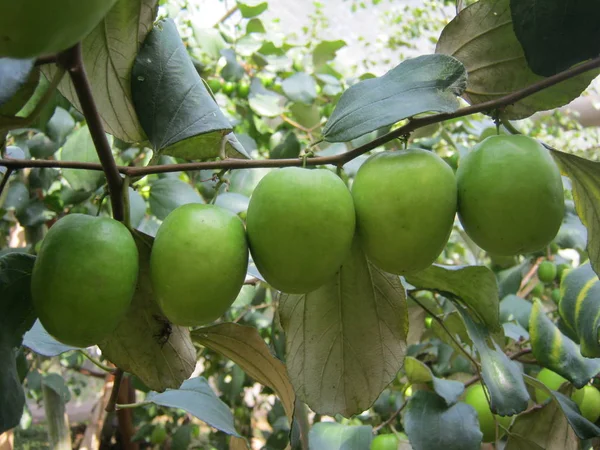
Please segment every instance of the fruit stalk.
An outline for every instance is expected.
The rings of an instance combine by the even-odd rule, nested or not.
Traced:
[[[107,139],[99,113],[94,100],[90,83],[83,62],[81,44],[80,43],[58,55],[59,64],[67,70],[70,76],[76,92],[93,141],[103,170],[107,180],[112,206],[113,216],[116,220],[123,221],[125,217],[124,205],[122,199],[122,191],[123,181],[113,156],[111,147]]]

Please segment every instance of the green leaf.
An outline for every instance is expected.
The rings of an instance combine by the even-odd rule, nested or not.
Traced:
[[[42,225],[49,220],[55,217],[56,213],[48,209],[43,201],[36,198],[33,198],[22,208],[17,212],[16,216],[20,224],[25,227],[33,227]]]
[[[71,395],[68,387],[65,382],[64,378],[58,373],[49,373],[43,377],[42,382],[43,384],[53,390],[61,399],[63,403],[67,403],[71,399]]]
[[[503,323],[515,321],[528,331],[529,328],[529,323],[532,307],[531,302],[515,295],[507,295],[500,303],[500,321]]]
[[[218,30],[214,28],[203,28],[192,26],[195,40],[198,44],[199,49],[215,61],[221,57],[221,50],[222,50],[228,47],[226,43]]]
[[[137,376],[147,386],[154,391],[163,391],[168,388],[177,389],[183,381],[189,378],[193,371],[196,363],[196,353],[190,337],[188,328],[172,325],[163,315],[154,298],[149,272],[149,260],[153,238],[134,231],[133,235],[138,247],[140,269],[137,288],[130,308],[112,335],[98,345],[106,357],[118,367]]]
[[[489,392],[490,398],[490,407],[493,413],[503,416],[510,416],[522,412],[527,408],[530,397],[523,380],[523,375],[519,366],[505,355],[497,344],[490,336],[488,329],[472,320],[463,307],[456,305],[464,320],[473,343],[480,357],[482,379]]]
[[[182,205],[190,203],[205,203],[203,199],[197,191],[190,185],[178,179],[164,178],[153,182],[150,189],[149,203],[151,212],[160,220],[164,220],[170,212]]]
[[[436,52],[453,56],[463,63],[468,73],[468,84],[463,96],[471,105],[499,98],[544,79],[532,72],[528,65],[522,48],[513,30],[509,0],[481,0],[463,9],[444,29],[437,44]],[[600,71],[591,71],[558,84],[504,108],[502,115],[508,119],[523,119],[539,111],[552,109],[567,104],[580,95]]]
[[[70,104],[68,100],[58,91],[55,91],[48,102],[42,107],[37,118],[29,127],[45,131],[47,124],[54,114],[56,107],[69,108]],[[50,83],[45,76],[38,76],[39,80],[33,93],[25,105],[18,111],[17,116],[20,117],[28,117],[40,102],[48,90]]]
[[[243,18],[250,18],[258,16],[268,8],[268,2],[261,0],[237,0],[237,5],[241,13]]]
[[[290,423],[293,417],[295,396],[293,388],[288,378],[285,365],[272,355],[267,345],[260,336],[256,328],[232,323],[225,323],[201,328],[192,332],[192,339],[196,343],[209,348],[229,358],[239,366],[251,377],[258,382],[273,389],[278,396],[285,410]]]
[[[232,126],[221,111],[198,74],[189,56],[173,20],[167,19],[158,22],[146,38],[133,66],[131,89],[136,112],[154,150],[160,154],[183,158],[189,160],[214,158],[218,156],[222,139],[232,131]],[[227,144],[227,155],[234,157],[249,157]]]
[[[262,178],[268,174],[273,169],[265,168],[258,168],[256,169],[241,169],[233,171],[233,172],[230,178],[229,188],[229,192],[239,193],[247,197],[251,196],[254,190]]]
[[[356,241],[351,252],[338,273],[332,280],[315,291],[301,295],[281,294],[279,312],[282,327],[286,336],[286,361],[289,375],[298,397],[317,413],[330,415],[338,413],[347,417],[362,412],[373,404],[383,390],[394,378],[402,366],[406,348],[408,321],[404,290],[398,278],[382,271],[368,261]]]
[[[540,302],[536,301],[532,309],[529,326],[532,350],[539,364],[557,373],[572,382],[577,388],[581,388],[588,383],[591,378],[600,373],[600,359],[585,358],[581,355],[579,346],[568,337],[562,334],[559,330],[545,314]],[[597,296],[593,302],[597,304]]]
[[[453,299],[452,297],[458,297],[462,303],[474,314],[478,321],[484,323],[493,333],[501,330],[499,319],[499,303],[496,280],[494,275],[487,267],[481,266],[449,266],[433,265],[427,269],[412,275],[404,276],[408,283],[418,288],[434,290]]]
[[[572,185],[572,191],[577,213],[579,217],[587,229],[587,250],[592,267],[597,274],[600,273],[600,220],[597,219],[600,217],[600,162],[595,162],[567,153],[556,151],[552,151],[552,155],[559,166],[562,173],[570,178]]]
[[[579,339],[580,350],[582,355],[587,358],[595,358],[600,357],[600,343],[597,338],[600,330],[600,307],[598,300],[600,293],[600,285],[598,277],[588,261],[576,269],[569,271],[563,278],[561,282],[561,300],[559,304],[559,313],[565,324]]]
[[[436,393],[446,402],[447,406],[450,406],[457,402],[464,391],[464,384],[458,381],[442,379],[434,376],[427,365],[413,357],[407,356],[404,361],[404,370],[409,381],[414,384],[428,383],[432,385]]]
[[[579,443],[563,412],[556,402],[551,402],[541,408],[533,410],[522,414],[517,417],[511,428],[507,444],[505,450],[579,450]]]
[[[342,94],[331,116],[323,129],[323,139],[330,142],[346,142],[383,127],[391,125],[403,119],[427,112],[452,112],[459,108],[458,96],[462,94],[466,86],[466,70],[459,61],[446,55],[425,55],[415,58],[406,60],[381,77],[365,80],[353,85]]]
[[[476,412],[472,407],[464,403],[458,403],[449,407],[444,400],[433,392],[419,390],[410,398],[403,420],[405,430],[414,450],[442,449],[447,450],[480,450],[482,437]]]
[[[34,93],[38,83],[40,74],[39,69],[33,67],[34,59],[22,59],[0,58],[0,80],[2,80],[2,84],[0,84],[0,114],[7,116],[15,115],[24,106]]]
[[[241,194],[230,192],[224,192],[226,193],[219,194],[214,202],[214,204],[230,211],[236,214],[242,213],[247,211],[249,203],[249,198]]]
[[[342,40],[336,40],[334,41],[323,41],[319,42],[313,51],[313,55],[312,56],[315,69],[319,70],[322,65],[330,61],[336,57],[337,51],[346,46],[346,42]]]
[[[30,290],[30,283],[35,257],[24,253],[10,253],[0,257],[0,311],[3,311],[0,315],[0,338],[5,340],[12,347],[20,347],[24,333],[32,327],[37,317],[33,307]]]
[[[23,338],[23,344],[24,346],[41,355],[49,357],[56,356],[71,350],[77,350],[77,347],[68,346],[57,341],[46,331],[39,320],[36,320],[32,328],[26,332]]]
[[[301,149],[300,143],[295,133],[290,130],[285,136],[277,145],[273,146],[270,155],[270,159],[276,159],[295,158],[299,156]]]
[[[246,26],[246,34],[257,33],[262,34],[266,33],[266,30],[261,20],[257,18],[253,18],[248,21],[248,22]]]
[[[298,72],[282,81],[282,88],[285,95],[293,102],[300,102],[308,105],[312,104],[317,97],[316,83],[313,77],[306,73],[302,72]]]
[[[577,436],[581,439],[589,439],[593,437],[600,436],[600,428],[583,417],[580,412],[575,402],[568,397],[561,393],[548,388],[540,381],[528,375],[524,375],[524,379],[527,384],[533,387],[544,391],[551,395],[553,400],[560,408],[567,419],[571,427]]]
[[[150,392],[145,400],[162,406],[182,409],[196,417],[211,426],[233,436],[240,436],[235,429],[234,418],[228,406],[218,398],[209,385],[205,378],[201,377],[185,380],[179,389],[168,389],[162,393]]]
[[[25,403],[25,395],[17,373],[15,353],[9,339],[5,339],[0,334],[0,364],[2,368],[0,371],[0,391],[2,394],[2,400],[0,403],[0,434],[13,428],[19,424],[23,411]]]
[[[310,450],[361,450],[369,448],[373,437],[372,427],[369,425],[354,426],[331,422],[319,422],[312,427],[309,433]]]
[[[560,248],[569,248],[578,249],[584,251],[587,245],[588,233],[586,228],[583,224],[580,219],[574,211],[574,205],[572,213],[567,207],[563,221],[557,235],[554,240]],[[570,204],[574,204],[571,200]],[[568,201],[564,203],[568,205]]]
[[[54,113],[46,125],[46,132],[50,139],[56,143],[59,147],[63,145],[67,137],[73,130],[76,124],[70,113],[60,106],[56,106]]]
[[[18,211],[25,207],[29,201],[29,191],[27,187],[23,182],[13,179],[10,183],[8,187],[4,201],[1,205],[4,210],[13,210]]]
[[[119,0],[94,30],[82,42],[84,63],[92,88],[92,92],[106,131],[121,140],[128,143],[144,141],[146,137],[136,114],[132,100],[131,85],[131,73],[135,58],[156,16],[158,0]],[[59,86],[60,91],[80,112],[81,108],[74,87],[69,77],[65,77]],[[49,79],[56,71],[55,65],[46,65],[42,70]]]
[[[597,56],[600,52],[600,30],[597,26],[597,19],[600,15],[600,3],[585,1],[566,2],[559,0],[547,0],[542,3],[532,0],[510,0],[510,6],[514,31],[524,51],[529,66],[536,74],[544,76],[551,76],[578,63]]]
[[[259,79],[253,78],[250,86],[249,105],[253,112],[260,116],[269,117],[276,117],[280,115],[284,112],[285,98],[273,91],[266,89],[262,84]]]
[[[235,82],[240,80],[244,77],[245,73],[244,67],[238,62],[236,52],[232,49],[224,49],[220,52],[223,56],[227,62],[221,71],[221,76],[224,80],[229,81]]]
[[[136,191],[129,186],[129,206],[130,224],[133,228],[137,228],[141,223],[146,213],[146,203],[142,196]]]
[[[60,152],[60,160],[98,163],[99,161],[95,147],[88,127],[85,125],[70,135]],[[99,171],[75,169],[63,169],[62,174],[69,184],[74,190],[94,191],[101,185],[105,178],[103,171]],[[109,142],[112,140],[108,134]]]

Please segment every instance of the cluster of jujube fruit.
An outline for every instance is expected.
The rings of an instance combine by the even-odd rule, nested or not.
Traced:
[[[355,238],[373,264],[385,272],[401,275],[423,270],[434,263],[447,243],[457,213],[466,233],[486,251],[501,255],[511,255],[538,250],[554,238],[561,224],[564,212],[563,189],[560,174],[548,151],[536,141],[524,136],[494,136],[484,140],[463,158],[456,174],[436,153],[420,149],[381,152],[370,157],[360,168],[350,190],[336,174],[326,169],[286,168],[270,171],[259,183],[252,195],[247,212],[246,228],[239,217],[215,205],[188,204],[171,211],[157,232],[150,257],[150,276],[155,297],[165,316],[175,325],[194,326],[207,324],[221,317],[237,297],[246,277],[249,252],[264,279],[275,288],[286,293],[301,294],[310,292],[327,283],[342,267]],[[109,335],[126,312],[135,290],[138,272],[138,254],[135,241],[125,226],[111,219],[71,214],[52,227],[42,245],[33,271],[32,294],[41,322],[58,340],[77,346],[92,345]],[[80,297],[80,285],[86,285],[87,298]]]

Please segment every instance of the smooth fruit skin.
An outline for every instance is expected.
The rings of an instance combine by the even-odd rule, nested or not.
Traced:
[[[36,259],[32,275],[31,286],[33,303],[41,323],[48,332],[62,343],[78,347],[87,347],[98,343],[114,330],[130,305],[136,286],[138,271],[138,251],[132,235],[124,225],[114,219],[77,214],[70,214],[56,222],[50,229],[44,239]]]
[[[498,422],[498,438],[502,437],[506,432],[501,427],[509,428],[512,418],[508,416],[502,416],[494,415],[491,410],[482,384],[478,383],[470,387],[466,390],[464,402],[473,407],[477,413],[481,431],[483,434],[482,442],[492,442],[496,440],[496,425],[494,416]]]
[[[535,140],[523,135],[511,136],[491,136],[475,146],[471,152],[462,158],[457,171],[458,193],[458,216],[467,234],[480,247],[490,253],[507,256],[536,251],[549,244],[558,232],[564,215],[564,195],[560,173],[548,150]]]
[[[424,269],[431,265],[442,251],[451,232],[456,212],[457,190],[454,173],[450,166],[434,153],[419,148],[401,151],[383,152],[371,156],[360,168],[352,186],[352,193],[357,216],[357,230],[365,253],[374,264],[385,271],[396,274],[404,274]]]
[[[581,389],[577,389],[572,395],[572,399],[578,406],[582,415],[594,424],[600,417],[600,391],[593,386],[587,385]]]
[[[547,387],[552,390],[558,390],[563,383],[567,382],[567,380],[558,374],[544,367],[538,374],[536,378],[540,381]],[[538,403],[542,403],[552,397],[547,393],[543,390],[539,389],[535,389],[535,396]]]
[[[266,281],[278,290],[288,293],[306,293],[317,289],[335,275],[350,250],[355,230],[355,213],[351,195],[346,186],[338,176],[326,169],[307,169],[292,167],[271,171],[259,182],[251,197],[247,213],[247,231],[253,260]]]
[[[374,438],[371,443],[370,450],[397,450],[399,445],[399,438],[394,434],[382,434],[384,435],[379,435]]]
[[[543,261],[539,266],[537,271],[538,277],[542,282],[547,283],[552,283],[556,277],[557,273],[557,266],[553,262],[549,261]]]
[[[0,57],[29,58],[47,54],[57,53],[71,47],[84,38],[91,32],[114,5],[117,0],[17,0],[0,0]]]
[[[195,326],[210,323],[223,315],[235,300],[244,282],[247,270],[248,258],[248,250],[246,236],[242,221],[234,214],[215,205],[197,204],[186,204],[175,209],[165,218],[156,235],[150,258],[150,272],[152,284],[158,303],[166,317],[174,324],[184,326]]]

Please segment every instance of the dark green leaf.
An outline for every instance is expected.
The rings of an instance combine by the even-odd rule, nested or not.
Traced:
[[[532,309],[529,328],[533,353],[539,364],[557,373],[572,382],[577,388],[581,388],[588,383],[591,378],[600,373],[600,359],[585,358],[581,355],[579,346],[569,338],[561,333],[545,314],[540,302],[536,301]],[[598,304],[596,296],[594,303]]]
[[[2,208],[5,210],[13,210],[18,211],[25,207],[29,201],[29,191],[27,187],[23,182],[13,179],[10,183],[6,192],[6,195],[2,204]]]
[[[0,434],[13,428],[18,425],[22,415],[25,402],[25,395],[17,374],[15,355],[13,347],[9,341],[0,336],[0,364],[2,368],[0,371],[0,391],[2,394],[2,400],[0,403]]]
[[[532,308],[531,302],[515,295],[509,295],[504,297],[500,303],[500,321],[503,323],[515,321],[527,330],[529,327],[529,320]]]
[[[335,58],[337,51],[346,46],[346,42],[342,40],[337,40],[335,41],[322,41],[317,45],[313,51],[313,64],[316,69],[319,69],[322,65]]]
[[[290,131],[290,132],[286,134],[282,141],[273,148],[270,153],[270,159],[277,159],[294,158],[299,156],[301,149],[300,143],[295,133]]]
[[[585,250],[587,243],[588,234],[587,230],[576,213],[566,210],[564,218],[558,233],[554,240],[558,244],[560,248],[572,248],[581,250]]]
[[[591,161],[574,155],[552,150],[552,155],[557,162],[562,172],[571,179],[573,196],[578,216],[587,228],[587,250],[592,266],[597,274],[600,273],[600,220],[597,219],[600,217],[600,162]]]
[[[133,228],[137,228],[141,223],[145,215],[146,211],[146,203],[142,196],[136,191],[130,187],[129,190],[129,202],[130,224]]]
[[[530,397],[525,386],[522,373],[519,366],[505,355],[496,342],[490,337],[488,329],[472,320],[463,307],[456,305],[464,320],[473,343],[480,357],[482,378],[489,392],[490,398],[490,407],[493,413],[503,416],[510,416],[524,411],[527,407]]]
[[[54,113],[46,125],[46,132],[50,139],[56,143],[59,147],[63,145],[67,137],[71,132],[75,126],[75,121],[70,113],[58,105],[55,110]]]
[[[464,391],[464,384],[458,381],[442,379],[434,376],[427,365],[413,357],[406,357],[404,363],[404,370],[409,381],[414,384],[428,383],[432,385],[436,393],[450,406],[457,402],[460,396]]]
[[[445,401],[433,392],[419,390],[410,398],[404,418],[404,427],[414,450],[429,450],[434,449],[455,450],[480,450],[482,437],[476,412],[471,406],[461,403],[448,407]]]
[[[60,159],[64,161],[73,161],[98,163],[99,161],[96,150],[87,125],[80,128],[70,135],[60,152]],[[90,192],[94,191],[101,185],[104,180],[104,173],[100,171],[73,169],[64,169],[62,172],[64,177],[69,183],[74,190],[81,190]],[[110,143],[111,138],[107,135]]]
[[[151,29],[157,10],[158,0],[128,0],[117,2],[95,29],[82,41],[82,48],[85,66],[92,88],[92,92],[106,131],[125,142],[143,142],[146,138],[132,101],[131,84],[131,72],[134,61],[147,34]],[[67,75],[59,86],[60,92],[80,110],[79,102],[73,84]],[[42,71],[50,78],[56,71],[55,65],[46,65]]]
[[[170,18],[159,22],[148,35],[136,58],[132,71],[132,96],[136,111],[143,128],[148,136],[154,150],[160,153],[191,160],[218,157],[222,138],[233,129],[206,88],[195,68],[180,37],[175,24]],[[232,145],[227,145],[227,155],[237,157],[249,157],[233,149]]]
[[[415,58],[406,60],[381,77],[365,80],[353,85],[343,93],[323,130],[323,138],[330,142],[346,142],[383,127],[391,125],[403,119],[427,112],[452,112],[459,108],[458,96],[462,94],[466,86],[466,70],[459,61],[446,55],[425,55]]]
[[[510,0],[510,6],[514,31],[524,51],[529,66],[536,74],[544,76],[551,76],[578,63],[597,56],[600,52],[600,30],[597,25],[597,21],[600,16],[600,2],[578,1],[566,2],[559,0],[547,0],[542,3],[532,0]]]
[[[312,104],[317,97],[316,83],[313,77],[306,73],[302,72],[298,72],[287,78],[282,83],[282,88],[285,95],[293,102],[300,102],[306,104]]]
[[[369,448],[373,438],[372,427],[365,425],[359,426],[345,425],[333,422],[319,422],[312,427],[309,433],[310,450],[361,450]]]
[[[57,373],[49,373],[42,378],[42,383],[54,391],[61,399],[63,403],[67,403],[71,399],[71,395],[68,386],[67,386],[63,377]]]
[[[53,218],[56,214],[48,209],[43,201],[36,198],[34,198],[18,211],[17,212],[16,216],[20,224],[25,227],[33,227],[41,225]]]
[[[484,323],[491,331],[495,332],[501,330],[499,319],[499,302],[495,277],[489,269],[483,266],[463,266],[465,267],[433,265],[423,271],[405,277],[408,282],[417,288],[434,290],[446,295],[451,294],[459,298],[461,302],[472,312],[479,321]]]
[[[241,80],[244,76],[246,72],[241,64],[237,61],[237,56],[234,50],[230,49],[222,49],[220,52],[225,58],[227,62],[221,71],[221,77],[226,80],[235,82]]]
[[[78,348],[65,345],[56,340],[44,329],[39,320],[36,320],[32,328],[26,332],[23,338],[23,345],[28,348],[41,355],[49,357],[56,356],[71,350],[75,350]]]
[[[454,56],[464,64],[468,73],[468,85],[463,97],[470,103],[475,104],[496,99],[540,81],[544,78],[533,73],[528,65],[522,48],[513,30],[509,0],[480,0],[463,9],[444,29],[437,44],[436,52]],[[565,81],[522,100],[503,109],[503,116],[508,119],[520,119],[528,117],[538,111],[551,109],[567,104],[580,95],[597,75],[599,71],[591,71]]]
[[[160,220],[164,220],[168,214],[179,206],[189,203],[204,203],[204,201],[198,192],[190,185],[180,180],[168,178],[164,178],[153,182],[151,186],[149,200],[151,212]]]
[[[51,96],[50,100],[43,106],[36,120],[29,127],[44,131],[48,122],[53,115],[56,107],[59,106],[65,108],[69,107],[69,101],[57,91]],[[20,117],[28,117],[33,111],[46,93],[50,84],[45,76],[39,76],[39,80],[33,94],[17,114]]]
[[[395,377],[402,365],[406,349],[408,321],[404,290],[398,278],[382,271],[368,261],[356,241],[351,252],[338,273],[330,282],[316,290],[304,295],[281,294],[279,310],[282,327],[286,335],[286,361],[290,378],[296,390],[297,396],[313,410],[322,414],[341,414],[347,417],[361,412],[370,407],[384,389]]]
[[[183,382],[179,389],[168,389],[162,393],[150,392],[145,400],[162,406],[183,409],[209,425],[233,436],[240,436],[235,429],[233,416],[228,406],[219,399],[203,377],[196,377]]]
[[[35,60],[33,59],[24,59],[0,58],[0,107],[4,106],[19,90],[23,86],[28,82],[29,75],[33,68]],[[34,93],[32,89],[30,93]]]

